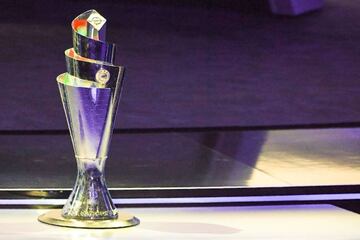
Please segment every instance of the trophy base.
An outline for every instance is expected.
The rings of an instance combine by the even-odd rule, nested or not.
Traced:
[[[65,227],[78,228],[99,229],[122,228],[134,226],[138,225],[141,222],[137,218],[127,213],[119,212],[119,216],[117,219],[105,220],[90,220],[68,219],[63,217],[61,213],[61,209],[55,209],[57,210],[52,210],[46,213],[39,216],[38,219],[40,222],[52,225]]]

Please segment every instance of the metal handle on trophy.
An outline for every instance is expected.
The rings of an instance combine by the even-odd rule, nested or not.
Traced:
[[[39,217],[40,221],[51,224],[71,227],[102,228],[127,227],[139,224],[138,219],[130,215],[118,212],[113,203],[105,182],[104,173],[104,168],[108,153],[117,108],[122,86],[124,67],[114,65],[115,45],[105,42],[106,20],[96,10],[90,10],[81,14],[72,21],[73,36],[73,47],[65,51],[67,72],[58,76],[57,80],[77,162],[78,172],[76,183],[70,196],[62,211],[51,211]]]

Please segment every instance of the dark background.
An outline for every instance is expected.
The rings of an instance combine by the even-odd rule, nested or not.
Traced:
[[[66,129],[66,124],[55,79],[57,75],[65,71],[64,50],[71,47],[71,20],[83,11],[94,8],[108,19],[108,40],[117,44],[117,63],[127,67],[125,84],[116,124],[116,128],[151,128],[237,126],[254,126],[358,122],[360,118],[360,68],[360,2],[352,0],[327,0],[324,9],[296,17],[273,16],[264,0],[190,1],[186,0],[132,1],[59,1],[27,0],[23,1],[0,1],[0,74],[1,78],[0,111],[0,130],[21,130]]]

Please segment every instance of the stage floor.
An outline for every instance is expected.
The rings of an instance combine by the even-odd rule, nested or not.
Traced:
[[[202,138],[213,141],[213,146],[209,147],[206,143],[199,141],[199,133],[180,134],[176,133],[158,133],[114,134],[112,141],[110,156],[107,162],[106,174],[109,186],[113,188],[190,187],[275,187],[298,186],[339,185],[350,185],[359,184],[360,174],[360,128],[345,128],[343,129],[318,129],[220,132],[200,133]],[[76,165],[69,135],[65,132],[61,134],[0,135],[0,165],[1,169],[0,182],[0,188],[30,189],[35,188],[47,189],[52,188],[72,188],[76,177]],[[226,145],[224,149],[220,145]]]
[[[136,227],[126,229],[96,230],[73,229],[53,226],[44,224],[37,221],[37,216],[48,210],[20,209],[0,209],[0,239],[15,240],[47,240],[74,239],[78,240],[107,239],[186,239],[237,239],[248,240],[275,239],[299,239],[314,240],[324,239],[329,240],[352,239],[360,239],[360,215],[331,205],[286,205],[284,206],[226,207],[167,208],[141,208],[123,209],[127,212],[131,212],[141,219],[141,224]]]
[[[117,133],[113,135],[110,157],[107,162],[106,177],[113,199],[136,198],[161,197],[165,198],[178,197],[211,197],[287,195],[303,194],[309,200],[309,194],[359,194],[360,164],[360,128],[343,128],[339,129],[264,130],[215,132],[166,133]],[[52,134],[0,134],[0,199],[66,199],[74,183],[76,176],[76,167],[70,140],[67,132]],[[349,199],[349,196],[340,196],[335,199]],[[358,195],[350,198],[357,199]]]

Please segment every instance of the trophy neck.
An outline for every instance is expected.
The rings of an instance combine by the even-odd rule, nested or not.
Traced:
[[[83,158],[76,156],[78,170],[78,174],[94,174],[95,177],[98,174],[104,175],[105,162],[106,162],[107,157],[95,158]]]

